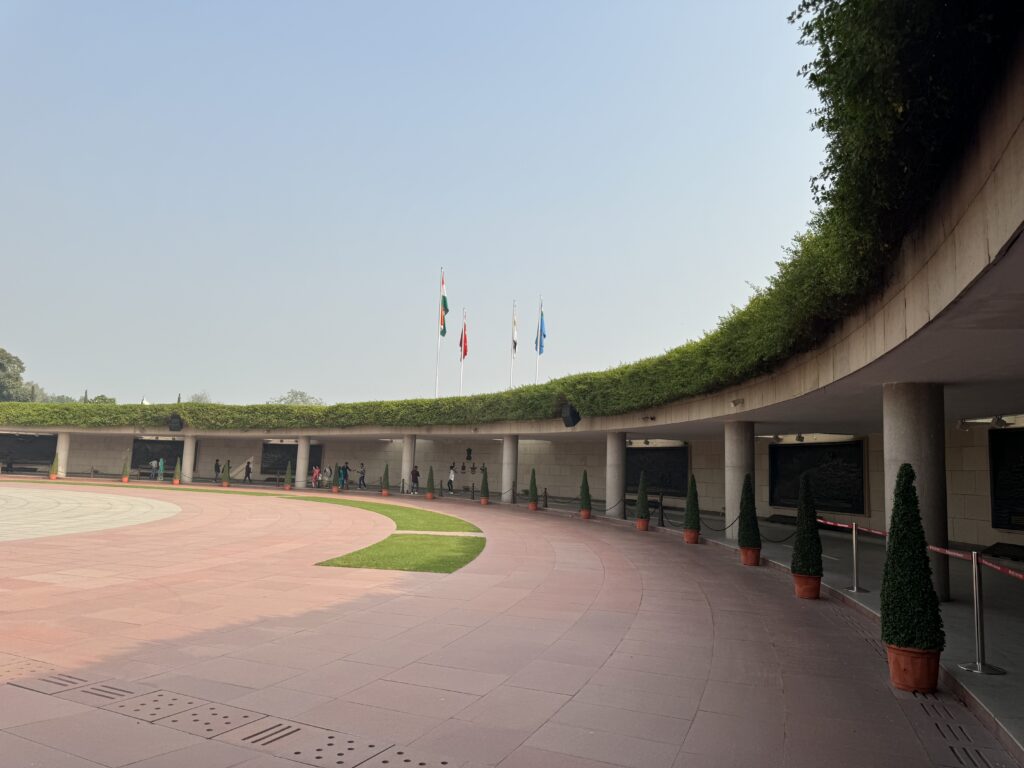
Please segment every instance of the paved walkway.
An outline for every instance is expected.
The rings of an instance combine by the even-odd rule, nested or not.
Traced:
[[[874,628],[837,603],[794,600],[787,577],[768,569],[744,568],[718,546],[685,547],[674,537],[638,533],[615,526],[447,501],[436,508],[461,515],[483,528],[488,544],[479,559],[452,576],[314,567],[313,563],[368,545],[391,533],[392,522],[369,511],[245,494],[186,493],[134,487],[70,492],[173,501],[181,512],[157,521],[104,531],[0,543],[0,677],[16,681],[0,687],[0,763],[20,766],[172,768],[295,768],[302,765],[385,767],[411,765],[520,768],[721,768],[725,766],[914,766],[1011,765],[996,743],[950,695],[922,698],[892,693]]]

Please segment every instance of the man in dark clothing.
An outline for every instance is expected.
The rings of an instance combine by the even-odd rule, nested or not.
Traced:
[[[221,472],[221,467],[219,458],[215,460],[214,471],[214,477],[213,481],[214,483],[218,482]]]
[[[245,467],[244,482],[252,484],[251,474],[252,472],[251,461],[247,461]]]
[[[365,465],[361,462],[358,474],[358,488],[363,489],[367,488],[365,479],[366,473]]]
[[[411,472],[411,494],[418,494],[419,490],[419,481],[420,473],[418,469],[418,466],[414,466]]]

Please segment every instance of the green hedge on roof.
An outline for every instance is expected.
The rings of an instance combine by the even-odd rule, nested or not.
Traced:
[[[813,123],[828,139],[821,175],[812,182],[819,207],[807,231],[794,239],[777,271],[743,308],[734,308],[711,333],[666,353],[601,372],[585,373],[505,392],[464,397],[311,406],[179,404],[150,405],[0,403],[0,426],[163,426],[172,412],[181,414],[189,426],[201,429],[279,429],[328,427],[457,425],[557,417],[562,403],[571,401],[584,417],[626,413],[717,390],[769,372],[824,339],[837,323],[882,289],[901,240],[928,207],[944,177],[960,155],[991,89],[998,85],[1024,17],[1024,4],[1016,0],[807,0],[791,17],[801,28],[802,42],[815,49],[814,58],[800,73],[822,98]]]

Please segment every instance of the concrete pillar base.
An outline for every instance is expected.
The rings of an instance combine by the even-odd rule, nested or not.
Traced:
[[[192,483],[194,474],[194,464],[196,452],[196,445],[197,437],[190,435],[185,435],[183,442],[183,449],[181,479],[182,483]]]
[[[753,481],[755,464],[755,439],[753,422],[726,422],[724,433],[725,440],[724,481],[726,539],[738,540],[738,526],[735,522],[739,515],[741,494],[745,475],[750,474]]]
[[[298,440],[294,484],[294,488],[299,489],[306,488],[309,469],[310,437],[300,437]]]
[[[57,435],[56,454],[57,462],[57,478],[65,478],[67,475],[71,435],[67,432],[59,432]]]
[[[406,435],[403,437],[402,452],[402,464],[400,480],[400,488],[406,492],[411,492],[411,473],[416,461],[415,457],[416,449],[416,435]]]
[[[514,491],[516,487],[516,483],[518,468],[518,448],[519,438],[514,434],[503,437],[502,446],[501,502],[506,503],[515,503]]]
[[[609,517],[625,518],[626,464],[626,433],[622,432],[607,433],[606,440],[606,483],[605,496],[606,508],[605,515]]]

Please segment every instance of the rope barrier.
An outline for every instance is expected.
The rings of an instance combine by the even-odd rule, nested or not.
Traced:
[[[733,521],[722,528],[717,528],[708,524],[702,520],[702,525],[707,527],[711,530],[718,532],[721,532],[726,530],[733,525],[737,523],[739,518],[737,516]]]
[[[797,531],[795,530],[783,539],[775,540],[767,537],[761,534],[761,539],[770,543],[780,544],[785,542],[792,538],[796,535]]]

